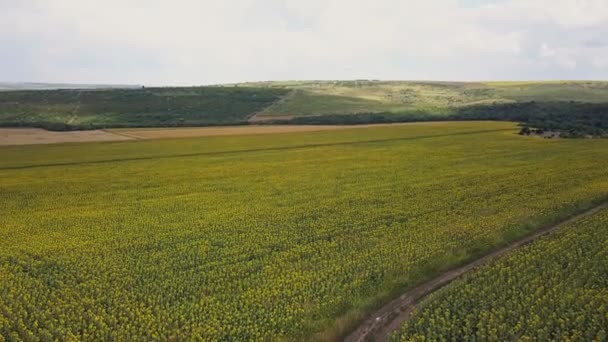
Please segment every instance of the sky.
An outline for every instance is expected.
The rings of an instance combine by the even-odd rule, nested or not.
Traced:
[[[172,0],[0,0],[0,81],[166,85],[199,85],[248,81],[312,79],[458,80],[577,80],[608,79],[608,0]]]

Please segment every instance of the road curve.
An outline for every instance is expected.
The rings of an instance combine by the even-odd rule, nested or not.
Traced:
[[[495,258],[527,244],[540,237],[574,221],[583,217],[592,215],[603,209],[608,208],[608,202],[605,202],[595,207],[556,224],[541,229],[523,238],[514,241],[503,247],[460,267],[454,269],[443,273],[409,290],[397,298],[388,303],[372,314],[364,321],[350,334],[343,341],[350,342],[377,341],[387,341],[390,334],[397,330],[401,325],[409,316],[417,304],[424,300],[429,294],[444,286],[465,273]]]

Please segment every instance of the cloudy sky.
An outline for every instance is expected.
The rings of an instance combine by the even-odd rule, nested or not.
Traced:
[[[21,81],[95,83],[124,83],[158,85],[191,85],[260,80],[317,79],[498,80],[545,79],[608,79],[608,0],[172,0],[0,0],[0,81]]]

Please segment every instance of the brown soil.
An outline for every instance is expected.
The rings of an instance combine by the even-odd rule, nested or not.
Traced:
[[[185,138],[215,136],[244,135],[269,134],[300,132],[307,132],[361,128],[409,125],[441,125],[447,122],[434,121],[432,122],[420,122],[350,125],[254,125],[232,126],[192,127],[166,128],[130,128],[78,131],[57,132],[34,128],[0,128],[0,146],[7,145],[46,144],[77,142],[91,142],[137,140],[142,139]]]
[[[11,145],[47,144],[61,143],[84,142],[118,141],[131,140],[132,138],[115,134],[101,130],[76,131],[60,132],[48,131],[43,129],[33,128],[0,128],[0,146]]]
[[[375,312],[357,327],[358,328],[345,338],[345,342],[380,341],[387,341],[389,336],[394,332],[399,329],[403,322],[409,317],[416,305],[425,300],[428,295],[475,268],[528,243],[540,237],[574,221],[582,217],[592,215],[603,209],[608,208],[608,203],[604,203],[599,206],[554,225],[547,227],[536,232],[531,235],[515,241],[506,246],[458,268],[445,272],[430,280],[406,292],[399,297],[390,302]]]
[[[288,121],[294,118],[296,116],[290,115],[283,115],[281,116],[267,115],[256,114],[254,115],[248,119],[249,122],[254,123],[262,123],[266,122],[266,123],[274,121]]]
[[[153,128],[131,129],[113,129],[107,131],[117,134],[137,139],[181,138],[192,137],[216,136],[233,135],[243,135],[266,134],[279,133],[298,132],[317,131],[330,130],[348,127],[330,126],[298,125],[247,125],[245,126],[202,127],[182,128]]]

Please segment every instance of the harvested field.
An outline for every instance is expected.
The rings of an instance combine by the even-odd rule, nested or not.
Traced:
[[[282,116],[275,115],[271,115],[267,114],[265,115],[257,114],[250,117],[248,121],[251,123],[266,123],[276,121],[287,121],[291,120],[296,116],[292,115],[280,115]]]
[[[36,128],[0,128],[0,146],[16,145],[47,144],[84,142],[92,142],[160,139],[206,137],[216,136],[247,135],[325,131],[330,130],[339,130],[357,128],[378,127],[402,125],[431,124],[442,124],[455,125],[459,122],[402,123],[382,124],[350,125],[254,125],[232,126],[196,127],[166,128],[135,128],[57,132]]]
[[[349,126],[319,125],[275,125],[269,126],[251,125],[249,126],[233,126],[211,127],[166,128],[152,128],[130,129],[116,129],[108,130],[109,132],[132,138],[139,139],[179,138],[211,136],[240,135],[266,134],[279,133],[318,131],[346,128]]]
[[[43,129],[35,128],[0,128],[0,146],[5,145],[19,145],[42,144],[68,143],[79,142],[90,142],[117,141],[132,140],[132,138],[115,134],[101,130],[76,131],[60,132],[48,131]]]

